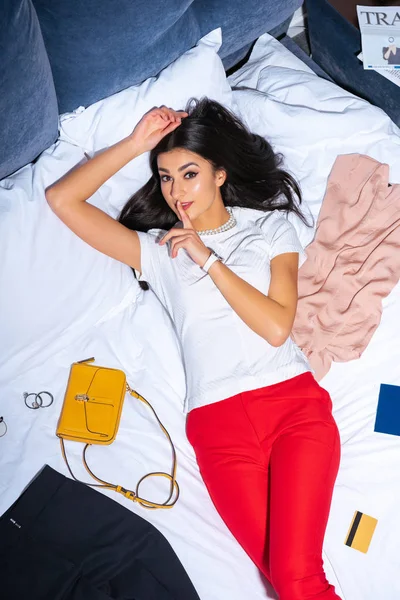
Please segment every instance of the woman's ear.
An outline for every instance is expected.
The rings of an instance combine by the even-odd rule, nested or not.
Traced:
[[[216,176],[215,174],[216,179],[216,183],[218,187],[221,187],[225,182],[227,178],[227,174],[225,170],[224,169],[220,169],[216,171]]]

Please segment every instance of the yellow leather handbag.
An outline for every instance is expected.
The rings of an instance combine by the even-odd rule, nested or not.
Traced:
[[[86,443],[83,452],[83,463],[89,474],[100,483],[96,484],[85,483],[90,486],[111,489],[149,509],[162,508],[172,508],[179,497],[179,488],[176,478],[177,459],[175,449],[170,436],[150,403],[127,384],[125,373],[120,370],[93,365],[95,358],[90,358],[72,364],[62,409],[57,428],[56,434],[60,439],[61,451],[71,476],[78,482],[70,467],[66,454],[64,440],[71,440]],[[157,472],[147,474],[138,481],[135,491],[126,489],[121,486],[104,481],[93,474],[86,462],[86,453],[89,446],[94,444],[107,445],[112,443],[116,439],[123,404],[126,392],[146,404],[152,411],[160,427],[166,436],[171,446],[173,463],[171,473]],[[140,496],[139,491],[140,484],[147,478],[153,476],[160,476],[170,480],[170,493],[166,501],[162,504],[150,501]]]

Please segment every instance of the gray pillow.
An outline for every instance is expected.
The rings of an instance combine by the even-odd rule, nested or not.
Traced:
[[[1,134],[0,153],[0,180],[33,160],[54,142],[58,134],[58,108],[52,75],[36,13],[30,0],[0,0],[0,80],[1,84],[0,101],[0,130]]]

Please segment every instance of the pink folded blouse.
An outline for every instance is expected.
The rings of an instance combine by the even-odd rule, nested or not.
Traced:
[[[389,186],[389,166],[366,156],[354,154],[338,156],[328,179],[327,189],[319,216],[314,240],[306,249],[307,259],[299,271],[299,295],[298,308],[292,334],[294,340],[307,356],[318,380],[328,372],[332,361],[344,362],[360,357],[380,322],[382,310],[382,299],[388,295],[400,278],[400,184]]]

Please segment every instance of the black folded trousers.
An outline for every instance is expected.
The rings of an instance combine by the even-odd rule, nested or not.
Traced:
[[[0,598],[7,600],[200,600],[186,572],[169,543],[157,529],[145,520],[99,492],[65,477],[46,465],[19,498],[0,518]]]

